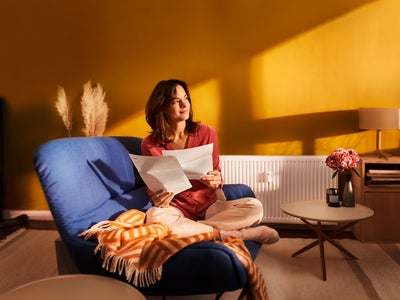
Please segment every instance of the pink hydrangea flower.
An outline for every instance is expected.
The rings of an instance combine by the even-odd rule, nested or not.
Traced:
[[[339,172],[343,172],[348,169],[352,170],[358,175],[357,171],[355,169],[357,166],[360,160],[358,153],[353,149],[349,149],[339,148],[335,150],[327,157],[325,162],[327,166],[335,171],[332,177],[333,179],[337,174]]]

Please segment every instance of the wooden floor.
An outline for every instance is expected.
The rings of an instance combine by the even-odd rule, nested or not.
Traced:
[[[27,227],[25,228],[29,227],[29,219],[27,215],[22,215],[13,219],[1,220],[0,225],[0,240],[4,239],[10,234],[14,232],[20,228]]]
[[[27,228],[41,230],[56,230],[56,227],[53,221],[37,220],[29,220],[28,215],[22,215],[10,220],[3,220],[0,224],[0,240],[5,238],[6,236],[19,229],[24,227]],[[318,238],[315,232],[309,229],[305,225],[299,224],[264,224],[276,229],[278,231],[281,238]],[[345,231],[335,238],[341,239],[342,238],[355,239],[354,234],[350,231]],[[325,228],[329,231],[329,226]]]
[[[284,224],[278,223],[280,224],[264,224],[271,227],[278,231],[281,238],[318,238],[316,233],[304,224]],[[356,239],[353,233],[349,230],[345,230],[345,231],[336,236],[335,235],[335,239],[344,239],[342,238],[351,239]],[[336,226],[322,225],[322,230],[327,231],[334,230]]]

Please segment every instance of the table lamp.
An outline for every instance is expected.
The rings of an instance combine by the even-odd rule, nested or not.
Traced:
[[[376,151],[379,157],[383,157],[387,160],[391,155],[382,151],[381,148],[381,140],[382,130],[387,130],[400,129],[400,108],[368,108],[359,108],[359,128],[368,130],[372,129],[377,131],[376,144]]]

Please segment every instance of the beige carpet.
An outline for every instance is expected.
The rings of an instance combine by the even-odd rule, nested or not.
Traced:
[[[400,291],[400,244],[387,244],[361,243],[356,240],[344,239],[338,241],[360,259],[354,260],[349,258],[328,243],[325,247],[327,275],[327,281],[322,281],[321,268],[318,248],[314,248],[292,259],[291,254],[312,241],[311,239],[282,238],[277,244],[262,247],[256,262],[263,274],[267,284],[270,300],[334,299],[347,300],[363,300],[367,299],[376,300],[386,300],[399,299]],[[0,293],[22,284],[43,278],[57,275],[54,241],[58,236],[57,232],[53,230],[23,230],[0,242]],[[167,297],[167,300],[204,300],[213,299],[213,295],[202,295],[204,296]],[[224,294],[222,300],[238,299],[239,291]],[[158,300],[162,297],[148,297],[149,300]]]
[[[271,300],[312,299],[341,299],[362,300],[369,299],[374,300],[385,299],[389,300],[400,299],[400,244],[380,244],[362,243],[356,240],[344,239],[338,241],[359,259],[355,260],[347,257],[330,244],[325,243],[325,250],[327,274],[327,281],[322,281],[322,273],[318,246],[294,258],[290,255],[309,243],[311,239],[281,239],[278,243],[270,246],[263,246],[262,250],[256,260],[261,269],[267,284]]]
[[[58,275],[57,267],[54,244],[54,240],[58,237],[58,233],[53,230],[30,230],[22,229],[17,232],[12,234],[0,242],[0,294],[12,288],[35,280]]]

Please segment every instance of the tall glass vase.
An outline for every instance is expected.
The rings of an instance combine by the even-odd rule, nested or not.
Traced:
[[[352,182],[351,180],[352,176],[350,172],[349,172],[345,174],[345,179],[342,197],[342,206],[347,207],[354,207],[355,205],[355,199],[353,187]]]

